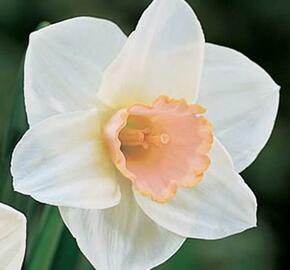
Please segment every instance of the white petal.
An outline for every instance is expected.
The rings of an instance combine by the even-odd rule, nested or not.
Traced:
[[[204,49],[204,38],[202,30],[198,20],[189,5],[184,0],[155,0],[147,9],[143,14],[138,24],[136,29],[130,36],[120,54],[110,67],[106,70],[100,91],[97,95],[108,105],[117,107],[127,105],[138,102],[152,102],[152,100],[161,95],[165,95],[177,98],[185,98],[192,102],[196,97],[201,75]]]
[[[162,263],[175,253],[180,247],[185,239],[172,233],[171,233],[159,226],[147,217],[137,205],[131,191],[130,184],[122,192],[122,198],[120,204],[112,208],[104,210],[85,210],[69,208],[60,208],[61,215],[70,231],[76,239],[81,250],[96,269],[105,270],[148,270]],[[129,181],[126,179],[119,179],[122,181]]]
[[[202,77],[200,95],[197,102],[203,105],[208,109],[208,117],[213,124],[216,135],[224,145],[232,156],[236,170],[239,172],[243,170],[253,162],[266,143],[271,133],[273,127],[277,112],[279,100],[279,88],[267,73],[260,67],[240,53],[234,50],[220,46],[210,44],[206,44],[204,69]]]
[[[25,253],[26,245],[26,219],[24,215],[10,207],[1,203],[0,204],[0,270],[20,270],[22,265]]]
[[[29,124],[35,124],[51,115],[85,109],[89,109],[95,106],[96,95],[103,72],[120,51],[126,40],[126,37],[116,25],[111,22],[105,20],[87,17],[78,17],[60,22],[44,28],[31,34],[25,61],[24,80],[25,101]]]
[[[54,116],[47,119],[32,127],[24,136],[15,148],[12,159],[12,172],[14,189],[19,192],[29,195],[41,202],[54,205],[94,209],[98,209],[110,207],[118,203],[120,199],[120,192],[119,187],[115,179],[114,169],[108,156],[101,138],[102,134],[101,128],[102,124],[102,120],[99,112],[93,111],[76,112]]]
[[[146,214],[160,225],[177,234],[188,237],[207,239],[216,239],[228,236],[243,231],[256,225],[256,203],[255,196],[244,182],[242,178],[236,173],[231,160],[228,154],[219,142],[216,139],[210,152],[211,164],[203,179],[197,186],[190,188],[179,189],[176,196],[167,203],[163,204],[157,203],[142,195],[138,191],[134,190],[134,194],[137,201]]]

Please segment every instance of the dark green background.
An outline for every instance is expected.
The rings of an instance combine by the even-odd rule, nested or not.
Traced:
[[[289,147],[290,97],[288,91],[290,87],[290,0],[191,0],[189,2],[196,12],[203,26],[207,41],[231,47],[242,52],[267,70],[281,87],[281,99],[278,117],[274,131],[269,143],[252,166],[242,174],[257,196],[259,206],[258,215],[258,227],[241,234],[217,241],[188,240],[176,255],[157,269],[162,270],[183,269],[212,270],[264,270],[289,269],[289,255],[290,229],[289,222],[289,162],[290,158]],[[57,211],[51,207],[44,207],[25,196],[12,192],[10,178],[8,172],[10,155],[14,145],[26,128],[21,89],[21,71],[18,72],[27,45],[29,33],[34,30],[41,21],[56,22],[73,16],[88,15],[105,18],[114,21],[128,34],[133,30],[141,13],[151,1],[147,0],[33,0],[0,0],[0,149],[1,157],[0,200],[14,206],[25,213],[29,220],[29,230],[27,254],[24,269],[29,270],[85,270],[92,269],[78,250],[74,241],[59,219]]]

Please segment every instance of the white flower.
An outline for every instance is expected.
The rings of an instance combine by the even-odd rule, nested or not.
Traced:
[[[217,239],[240,232],[256,225],[256,198],[238,173],[245,169],[257,156],[270,136],[278,108],[279,88],[265,71],[238,52],[221,46],[205,43],[201,27],[191,8],[183,0],[155,0],[143,14],[135,30],[127,39],[117,26],[105,20],[84,17],[72,19],[52,25],[31,34],[25,62],[25,102],[30,128],[16,147],[12,161],[12,170],[15,190],[31,196],[41,202],[58,206],[64,221],[76,239],[81,250],[95,267],[102,270],[150,269],[165,261],[177,251],[187,237],[207,239]],[[207,109],[206,119],[203,115],[204,109],[198,103]]]
[[[12,208],[4,204],[0,203],[0,270],[20,270],[23,262],[25,252],[26,244],[26,219],[24,215]]]

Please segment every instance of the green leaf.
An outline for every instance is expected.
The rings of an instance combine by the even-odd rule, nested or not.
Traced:
[[[53,262],[53,259],[59,243],[61,235],[63,231],[64,226],[59,214],[58,209],[55,207],[50,206],[46,206],[41,219],[39,223],[37,228],[36,237],[32,251],[32,255],[26,266],[30,270],[49,270]]]

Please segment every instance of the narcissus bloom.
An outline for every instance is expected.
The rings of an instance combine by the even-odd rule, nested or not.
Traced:
[[[116,25],[106,20],[84,17],[67,20],[50,26],[31,34],[25,62],[25,77],[24,84],[26,109],[30,128],[18,144],[13,154],[12,169],[15,190],[28,195],[44,203],[59,206],[62,217],[82,251],[96,268],[101,270],[150,269],[166,260],[177,251],[187,237],[207,239],[217,239],[243,231],[256,225],[256,200],[252,192],[238,173],[252,163],[269,138],[278,108],[279,88],[265,71],[240,53],[224,47],[206,43],[201,27],[193,11],[184,0],[155,0],[143,14],[134,32],[127,38]]]
[[[0,270],[20,270],[23,262],[25,252],[26,244],[26,219],[24,215],[10,207],[1,203],[0,204]]]

